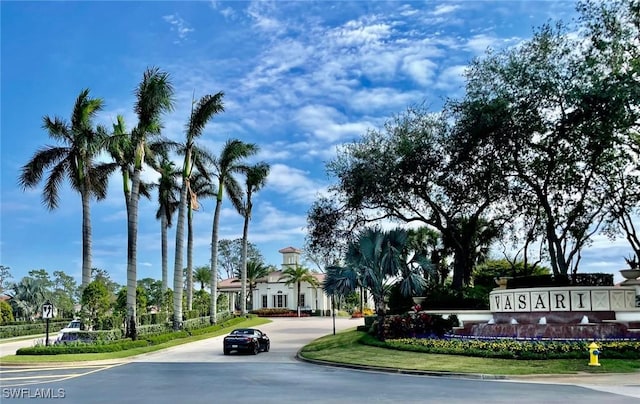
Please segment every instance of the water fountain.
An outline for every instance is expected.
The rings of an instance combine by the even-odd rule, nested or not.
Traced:
[[[486,337],[570,339],[597,339],[620,338],[640,339],[640,308],[636,306],[636,295],[640,293],[640,270],[637,274],[626,272],[622,275],[628,278],[619,286],[569,286],[508,289],[504,283],[490,293],[490,321],[464,321],[462,326],[455,331],[457,335]]]

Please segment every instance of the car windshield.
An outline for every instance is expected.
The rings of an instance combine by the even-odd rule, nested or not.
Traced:
[[[254,330],[248,329],[240,329],[238,330],[234,330],[232,333],[232,334],[237,335],[247,335],[254,334]]]

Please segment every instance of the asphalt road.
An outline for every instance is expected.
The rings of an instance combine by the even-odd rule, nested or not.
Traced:
[[[322,366],[301,362],[295,359],[295,354],[300,347],[319,336],[331,333],[331,318],[305,318],[301,319],[277,319],[272,323],[259,327],[270,336],[272,343],[271,352],[256,355],[239,355],[223,356],[221,336],[134,358],[118,364],[83,365],[36,369],[3,367],[0,382],[2,403],[19,402],[45,396],[62,400],[66,403],[287,403],[358,403],[362,402],[383,403],[480,403],[571,403],[637,403],[637,398],[597,391],[577,386],[506,381],[494,381],[370,372]],[[337,319],[337,330],[354,327],[357,320]]]

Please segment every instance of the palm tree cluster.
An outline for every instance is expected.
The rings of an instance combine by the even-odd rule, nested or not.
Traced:
[[[191,309],[193,297],[193,212],[199,209],[199,198],[216,197],[216,204],[212,229],[210,276],[198,274],[202,286],[208,281],[211,287],[211,322],[216,323],[217,271],[217,244],[221,205],[226,194],[239,213],[244,217],[243,243],[248,243],[248,225],[251,218],[252,196],[265,185],[270,166],[263,162],[251,166],[247,160],[258,152],[258,145],[235,139],[227,141],[217,157],[198,143],[211,119],[224,111],[223,92],[208,94],[192,102],[191,112],[185,127],[185,142],[172,142],[163,136],[163,116],[174,109],[174,90],[169,73],[155,67],[147,69],[135,91],[136,100],[133,108],[138,122],[128,131],[123,116],[118,116],[111,131],[92,122],[103,106],[102,99],[89,97],[89,89],[82,90],[73,107],[70,123],[61,118],[44,116],[43,127],[51,138],[63,145],[42,147],[23,167],[19,177],[19,184],[24,190],[36,187],[48,170],[42,196],[45,206],[52,211],[58,206],[60,188],[64,179],[68,179],[73,189],[80,194],[82,202],[82,289],[89,284],[91,276],[91,228],[90,199],[100,200],[106,198],[109,175],[118,169],[122,178],[127,218],[127,257],[126,332],[128,337],[136,338],[136,310],[138,210],[140,195],[149,198],[151,190],[157,190],[158,202],[156,217],[160,222],[162,250],[162,291],[168,290],[168,229],[173,225],[173,217],[177,212],[173,282],[174,329],[180,328],[182,323],[183,279],[183,256],[186,220],[187,234],[187,252],[186,282],[187,310]],[[158,171],[159,179],[155,184],[144,183],[141,174],[146,167]],[[107,151],[113,161],[101,162],[98,156]],[[242,280],[246,283],[246,254],[241,270]],[[182,157],[182,167],[177,169],[172,157]],[[245,177],[244,183],[237,177]]]
[[[327,294],[333,297],[343,297],[355,291],[361,287],[369,291],[374,301],[379,327],[382,327],[384,317],[386,313],[386,304],[385,299],[388,295],[392,286],[398,285],[403,296],[420,296],[426,288],[428,274],[434,269],[429,258],[422,249],[415,249],[415,241],[407,230],[399,228],[387,231],[375,227],[363,230],[354,241],[348,244],[343,266],[334,265],[327,267],[326,274],[322,287]],[[379,335],[383,335],[379,329]]]

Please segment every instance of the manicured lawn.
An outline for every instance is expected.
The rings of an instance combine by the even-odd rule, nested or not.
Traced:
[[[230,327],[209,333],[183,338],[172,340],[161,344],[122,351],[106,353],[76,354],[48,355],[11,355],[0,357],[0,365],[5,364],[14,364],[23,363],[30,364],[60,362],[75,362],[105,360],[115,360],[156,351],[191,342],[202,340],[229,333],[233,329],[238,328],[251,327],[272,322],[268,319],[255,317],[247,320]]]
[[[364,333],[356,331],[346,331],[338,334],[323,337],[302,348],[301,354],[304,358],[328,361],[332,362],[410,370],[503,375],[560,374],[573,374],[581,372],[590,373],[623,373],[640,371],[640,361],[615,359],[603,360],[600,367],[588,367],[588,356],[583,360],[565,359],[543,360],[527,360],[491,359],[453,355],[429,354],[394,350],[364,345],[358,342]]]

